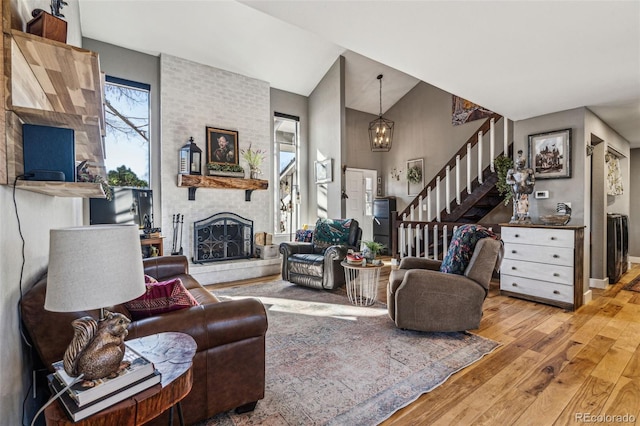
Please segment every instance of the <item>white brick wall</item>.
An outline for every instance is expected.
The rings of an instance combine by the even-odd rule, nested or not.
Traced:
[[[272,147],[270,129],[270,92],[269,83],[207,66],[169,55],[163,54],[161,58],[161,143],[162,229],[166,239],[165,250],[168,255],[172,245],[172,214],[184,214],[184,223],[182,243],[184,254],[191,258],[193,241],[193,221],[204,219],[215,213],[230,211],[254,221],[254,232],[272,232],[273,214],[273,185],[271,177],[271,157]],[[262,178],[270,181],[269,190],[254,191],[250,202],[245,201],[245,191],[201,188],[196,190],[196,201],[189,201],[187,188],[177,188],[178,150],[192,136],[203,153],[203,173],[207,173],[204,163],[206,148],[205,130],[206,126],[238,131],[238,149],[246,149],[251,143],[253,148],[260,148],[268,152],[262,167]],[[240,159],[240,164],[246,168],[245,160]]]

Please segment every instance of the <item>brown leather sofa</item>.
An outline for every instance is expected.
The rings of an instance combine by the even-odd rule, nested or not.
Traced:
[[[188,272],[188,262],[185,256],[163,256],[143,260],[145,273],[161,281],[178,277],[200,305],[131,322],[127,340],[166,331],[184,332],[192,336],[197,344],[197,351],[193,361],[193,388],[181,404],[186,424],[192,424],[210,417],[218,413],[234,409],[241,412],[252,410],[258,400],[264,398],[265,380],[265,338],[267,327],[267,317],[262,303],[255,299],[221,301],[199,284]],[[46,282],[46,275],[25,294],[21,303],[22,319],[31,341],[44,365],[51,370],[51,363],[62,359],[66,347],[73,337],[72,320],[88,315],[98,318],[98,311],[88,311],[68,313],[49,312],[44,309]],[[123,305],[118,305],[108,309],[132,317]],[[168,419],[166,412],[152,424],[168,424]]]

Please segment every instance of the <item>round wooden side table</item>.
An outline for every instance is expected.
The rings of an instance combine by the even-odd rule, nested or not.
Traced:
[[[45,419],[47,425],[62,426],[106,426],[110,425],[129,426],[139,426],[158,416],[168,409],[172,410],[176,405],[181,422],[183,424],[179,402],[190,392],[192,385],[192,360],[196,352],[197,345],[193,338],[187,334],[175,332],[165,332],[127,341],[128,345],[148,359],[162,375],[160,383],[95,414],[75,423],[69,419],[58,400],[45,409]]]

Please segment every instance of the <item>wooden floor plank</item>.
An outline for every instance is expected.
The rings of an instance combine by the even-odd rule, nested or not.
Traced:
[[[640,417],[640,379],[630,379],[622,377],[616,384],[609,397],[605,405],[600,412],[594,412],[593,414],[616,416],[622,417],[622,421],[608,422],[610,424],[638,424]],[[635,421],[629,421],[630,417],[634,417]]]
[[[571,399],[578,391],[613,344],[615,340],[600,336],[596,336],[564,367],[542,392],[535,394],[536,398],[520,416],[523,420],[535,418],[543,424],[552,424],[558,420],[563,421],[560,415]],[[537,388],[526,391],[535,392]]]
[[[572,425],[584,417],[584,413],[591,413],[589,414],[601,413],[614,387],[614,383],[593,376],[589,376],[583,384],[577,391],[558,418],[553,424],[558,426],[563,425]]]

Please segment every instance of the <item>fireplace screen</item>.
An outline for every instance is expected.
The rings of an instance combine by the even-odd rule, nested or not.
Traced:
[[[234,213],[226,212],[212,215],[208,218],[194,222],[194,256],[191,260],[195,263],[200,263],[236,259],[251,258],[253,251],[253,221],[242,217]]]

